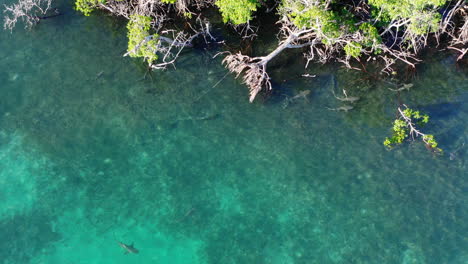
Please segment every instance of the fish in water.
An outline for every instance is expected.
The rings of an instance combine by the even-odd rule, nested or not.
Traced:
[[[283,103],[283,109],[285,108],[291,103],[301,98],[307,100],[307,96],[311,93],[311,90],[304,90],[294,96],[290,98],[286,98],[284,102]]]
[[[353,103],[359,100],[361,98],[359,97],[348,96],[345,90],[343,90],[343,94],[346,96],[342,97],[336,96],[335,92],[334,91],[333,89],[332,92],[335,98],[340,101]]]
[[[328,110],[335,111],[342,111],[347,112],[355,107],[352,106],[350,105],[346,105],[336,108],[327,108]]]
[[[217,113],[213,113],[215,114],[205,114],[205,115],[192,118],[194,120],[203,121],[214,120],[220,117],[221,117],[221,115]]]
[[[306,74],[302,74],[302,76],[308,78],[312,78],[316,77],[316,75]]]
[[[459,152],[459,150],[463,148],[465,144],[465,142],[463,142],[461,146],[460,146],[452,152],[449,155],[450,160],[455,160],[457,157],[457,152]]]
[[[139,252],[139,250],[134,247],[132,242],[132,244],[126,244],[122,242],[118,241],[117,242],[121,248],[125,250],[124,254],[138,254]]]
[[[404,84],[397,88],[398,89],[394,89],[388,88],[388,89],[395,92],[399,92],[402,91],[407,90],[409,91],[411,87],[412,89],[413,85],[414,84],[410,83],[408,84]]]
[[[303,90],[305,91],[302,91],[296,95],[289,99],[291,100],[289,101],[293,101],[298,99],[301,98],[307,99],[307,97],[310,93],[312,91],[308,90]]]
[[[125,250],[124,254],[135,254],[139,253],[139,250],[134,247],[133,243],[131,244],[126,244],[116,239],[115,232],[114,235],[114,239],[118,244],[121,248]]]
[[[353,96],[347,97],[341,97],[335,96],[336,99],[340,101],[353,103],[359,100],[361,98],[359,97],[351,97]]]
[[[102,76],[104,73],[104,71],[100,71],[97,75],[96,73],[96,76],[94,80],[96,81],[97,80],[102,77]]]

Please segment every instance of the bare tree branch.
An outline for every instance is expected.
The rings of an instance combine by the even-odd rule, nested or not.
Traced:
[[[24,22],[26,28],[30,28],[34,25],[38,23],[42,17],[48,12],[51,7],[52,0],[18,0],[18,2],[11,5],[5,5],[5,9],[4,11],[5,15],[4,24],[4,28],[11,31],[19,21]]]
[[[236,78],[243,72],[245,71],[243,78],[244,83],[249,87],[250,93],[249,101],[252,102],[263,87],[270,91],[272,87],[269,76],[266,70],[267,63],[270,61],[284,50],[290,48],[301,48],[311,44],[304,45],[302,44],[294,44],[294,42],[300,38],[304,34],[311,32],[311,30],[303,30],[301,31],[291,32],[287,39],[286,39],[274,50],[266,56],[260,57],[249,57],[240,53],[236,54],[230,54],[224,58],[223,62],[230,71],[236,74]]]

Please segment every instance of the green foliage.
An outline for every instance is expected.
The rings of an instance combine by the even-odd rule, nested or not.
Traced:
[[[382,43],[378,30],[375,26],[368,22],[362,23],[356,27],[358,21],[350,11],[342,6],[336,3],[332,5],[336,9],[326,9],[325,2],[318,5],[295,0],[283,0],[283,9],[290,10],[288,14],[293,24],[299,28],[313,28],[322,38],[322,42],[327,45],[331,45],[335,44],[335,40],[340,37],[347,34],[352,34],[358,31],[364,36],[363,41],[348,43],[344,48],[347,55],[357,58],[361,55],[363,48],[374,47],[378,44]]]
[[[423,138],[423,139],[430,147],[439,151],[440,151],[442,150],[437,148],[438,144],[434,138],[434,136],[429,134],[428,135],[424,135]]]
[[[151,39],[149,31],[151,24],[151,18],[146,16],[138,15],[131,15],[130,19],[127,25],[128,33],[128,48],[129,56],[134,57],[139,57],[143,58],[150,64],[154,62],[157,58],[156,52],[157,42],[157,35],[153,35]],[[136,49],[137,45],[140,45],[140,47]]]
[[[408,130],[407,125],[404,121],[400,119],[396,119],[394,122],[393,129],[393,133],[391,138],[386,138],[384,142],[384,145],[388,147],[392,147],[392,145],[399,144],[401,144],[408,136]]]
[[[372,16],[382,22],[387,23],[393,20],[404,19],[409,19],[409,24],[407,25],[409,29],[413,34],[420,35],[430,33],[436,31],[438,28],[438,24],[441,17],[437,10],[445,4],[448,0],[374,0],[368,0],[369,4],[374,7],[372,12]]]
[[[370,23],[366,22],[362,23],[359,27],[360,32],[361,31],[364,36],[364,40],[360,43],[366,47],[371,47],[376,45],[382,43],[382,40],[380,36],[376,27]]]
[[[162,3],[169,4],[173,4],[178,0],[161,0]]]
[[[345,52],[347,56],[351,56],[355,58],[357,58],[359,57],[361,53],[362,47],[359,43],[355,42],[350,42],[352,43],[348,43],[344,48]]]
[[[390,148],[396,145],[403,143],[404,140],[408,138],[409,128],[409,124],[401,117],[400,117],[395,120],[394,119],[392,135],[389,139],[387,136],[383,143],[385,146]],[[415,123],[422,126],[429,122],[429,116],[425,114],[422,114],[418,111],[413,110],[409,108],[402,111],[405,116],[411,120],[411,122]],[[443,151],[441,149],[437,148],[438,144],[435,139],[433,135],[427,134],[422,134],[421,132],[423,141],[425,142],[428,147],[435,151],[439,152]]]
[[[343,32],[340,26],[339,20],[341,21],[340,17],[336,15],[333,11],[327,10],[322,6],[315,6],[317,5],[307,6],[303,3],[292,1],[285,1],[284,5],[287,9],[294,10],[287,15],[291,18],[291,20],[296,27],[305,29],[306,28],[314,28],[317,33],[322,36],[322,42],[327,45],[331,45],[334,44],[333,39],[338,38]],[[288,6],[286,5],[294,5],[294,7]]]
[[[439,27],[439,23],[441,18],[441,14],[437,13],[424,12],[426,11],[422,12],[416,16],[411,17],[411,22],[409,26],[407,27],[411,30],[410,31],[417,35],[422,35],[428,33],[432,33],[437,31]]]
[[[418,124],[422,125],[427,124],[429,120],[429,116],[425,114],[422,114],[418,111],[413,110],[409,108],[406,108],[403,112],[405,116],[406,116],[412,119],[413,120],[417,121]]]
[[[246,23],[252,19],[252,13],[257,10],[260,5],[260,0],[218,0],[214,3],[219,9],[222,15],[224,23],[230,22],[236,25],[242,24]]]
[[[75,9],[80,12],[82,12],[85,16],[89,16],[92,11],[95,10],[99,3],[104,4],[106,3],[106,0],[76,0],[75,3]]]

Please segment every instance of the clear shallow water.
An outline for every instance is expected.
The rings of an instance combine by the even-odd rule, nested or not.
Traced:
[[[0,258],[3,263],[172,263],[468,263],[468,244],[466,162],[467,156],[467,70],[454,65],[454,57],[444,54],[419,67],[411,92],[400,95],[404,102],[431,115],[431,124],[426,129],[435,135],[445,152],[444,156],[432,156],[422,144],[412,143],[387,152],[381,143],[389,133],[398,99],[384,82],[363,80],[361,74],[330,66],[315,65],[307,71],[318,76],[312,79],[299,78],[303,71],[290,52],[282,57],[288,65],[278,63],[270,66],[276,89],[272,95],[249,105],[246,88],[229,75],[213,88],[227,73],[218,60],[210,59],[216,51],[188,50],[177,64],[177,71],[156,72],[144,79],[146,69],[138,61],[121,57],[126,47],[124,25],[108,17],[82,17],[64,5],[67,15],[43,23],[29,33],[20,29],[11,34],[1,33],[0,108]],[[349,94],[362,97],[353,110],[346,113],[326,110],[342,106],[332,95],[333,81]],[[306,89],[312,90],[308,100],[298,100],[283,108],[284,98]],[[125,255],[115,240],[134,245],[141,252],[137,255]]]

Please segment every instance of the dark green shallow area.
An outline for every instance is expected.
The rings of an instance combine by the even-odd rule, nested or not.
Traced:
[[[84,264],[113,263],[221,264],[228,263],[282,264],[295,263],[397,263],[412,264],[435,263],[468,263],[468,212],[467,208],[468,108],[464,102],[468,97],[467,64],[456,65],[453,54],[426,54],[426,63],[419,66],[410,91],[401,94],[401,101],[432,116],[425,130],[435,135],[445,153],[439,156],[431,154],[419,142],[409,143],[390,151],[381,144],[389,134],[398,101],[389,84],[334,65],[313,65],[305,70],[298,54],[286,53],[270,66],[276,92],[249,105],[247,89],[221,66],[220,58],[212,59],[217,50],[188,49],[176,64],[177,69],[147,74],[141,61],[121,57],[126,48],[125,24],[107,16],[82,17],[66,5],[62,5],[65,15],[42,23],[29,32],[18,28],[13,34],[3,31],[0,38],[0,264]],[[342,91],[361,98],[350,112],[329,111],[343,105],[332,95]],[[285,105],[285,99],[305,90],[312,91],[307,100],[299,99]],[[115,240],[136,246],[140,254],[125,254]],[[270,48],[275,44],[259,41],[258,49]],[[302,78],[303,73],[315,74],[316,78]]]

